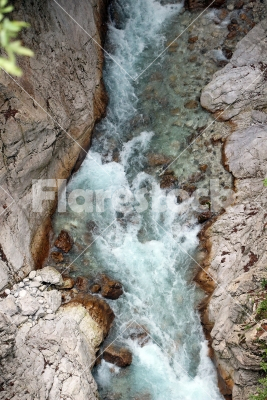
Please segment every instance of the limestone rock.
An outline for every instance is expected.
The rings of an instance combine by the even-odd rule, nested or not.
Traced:
[[[40,269],[40,275],[42,279],[43,282],[52,284],[57,285],[63,285],[64,282],[61,274],[53,267],[47,266],[48,267],[44,267],[41,271]]]
[[[226,120],[240,113],[241,110],[250,110],[251,113],[254,109],[262,108],[265,103],[267,88],[267,83],[266,79],[267,73],[267,42],[266,38],[267,30],[267,20],[265,19],[257,25],[238,43],[235,51],[229,63],[215,74],[212,80],[203,90],[201,96],[201,105],[210,111],[214,112],[218,112],[218,116],[223,110],[223,114],[220,115],[220,119]]]
[[[1,239],[0,290],[9,282],[23,278],[35,267],[40,268],[43,260],[47,257],[49,244],[49,232],[51,228],[51,218],[57,202],[57,195],[62,182],[55,179],[68,179],[71,173],[83,160],[91,140],[91,135],[95,122],[103,115],[107,101],[102,80],[103,51],[99,45],[104,37],[102,29],[106,11],[107,0],[88,0],[80,2],[78,8],[76,3],[70,0],[59,2],[95,40],[89,40],[87,36],[56,3],[39,0],[22,4],[21,0],[15,0],[14,4],[15,8],[12,15],[13,20],[25,20],[25,15],[31,28],[21,31],[21,39],[24,45],[32,49],[35,55],[33,58],[21,57],[19,62],[24,73],[19,83],[23,90],[4,72],[0,74],[0,123],[1,127],[0,184],[0,204],[8,207],[1,217]],[[50,178],[52,200],[46,199],[42,201],[43,190],[35,190],[37,183]],[[40,104],[42,109],[32,100],[30,96]],[[33,206],[33,196],[36,204],[36,211]],[[54,118],[49,117],[46,112]]]

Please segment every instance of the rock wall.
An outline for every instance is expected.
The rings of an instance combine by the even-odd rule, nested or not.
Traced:
[[[259,306],[266,297],[267,261],[266,245],[267,241],[266,225],[267,209],[267,188],[262,184],[267,173],[267,20],[263,20],[249,32],[247,36],[239,42],[231,60],[224,68],[215,74],[211,82],[204,88],[201,98],[201,104],[221,119],[221,129],[216,125],[219,135],[224,142],[224,153],[223,157],[226,168],[233,174],[236,197],[234,203],[211,225],[203,233],[208,255],[204,264],[205,272],[201,271],[198,278],[210,293],[203,315],[203,321],[209,329],[218,369],[232,394],[233,400],[248,400],[251,393],[255,394],[261,372],[260,364],[267,344],[267,314],[259,311]],[[233,133],[229,136],[223,134],[225,123],[231,123]],[[214,280],[211,285],[211,276]]]
[[[15,0],[13,18],[28,21],[31,27],[22,33],[23,44],[34,51],[35,55],[32,59],[20,58],[19,63],[24,72],[22,78],[16,79],[18,86],[12,78],[1,72],[0,77],[0,212],[1,225],[0,246],[0,290],[9,283],[21,279],[32,269],[40,266],[48,250],[48,240],[50,228],[50,219],[56,206],[58,187],[54,187],[55,200],[44,201],[42,211],[37,213],[32,210],[32,179],[68,179],[72,171],[83,159],[90,144],[92,130],[96,121],[104,114],[106,99],[102,81],[103,54],[101,49],[91,38],[101,45],[103,38],[105,13],[107,0],[82,0],[77,3],[69,0],[59,2],[91,36],[87,35],[53,0]]]

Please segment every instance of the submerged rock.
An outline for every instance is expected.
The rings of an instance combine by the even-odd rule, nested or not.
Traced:
[[[73,245],[73,241],[68,232],[62,229],[56,240],[54,244],[56,247],[66,253],[68,253],[71,249]]]
[[[126,367],[132,364],[132,353],[126,348],[119,347],[113,344],[106,348],[103,354],[103,356],[104,360],[110,363],[114,364],[119,367]]]

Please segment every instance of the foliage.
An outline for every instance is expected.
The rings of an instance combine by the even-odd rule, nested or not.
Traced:
[[[260,386],[258,389],[256,394],[250,396],[250,400],[266,400],[267,398],[267,376],[266,376],[258,380]],[[267,350],[265,347],[263,350],[262,358],[263,360],[260,365],[262,370],[266,375],[267,372],[267,364],[266,360],[267,356]]]
[[[264,299],[259,305],[256,312],[257,314],[257,318],[261,318],[261,319],[266,317],[267,315],[267,299]]]
[[[265,289],[267,285],[267,279],[263,278],[261,281],[261,285],[262,289]]]
[[[263,185],[267,187],[267,178],[265,178],[263,182]]]
[[[14,40],[22,29],[29,26],[29,24],[23,21],[11,21],[4,15],[13,11],[13,6],[7,4],[9,0],[0,0],[0,45],[2,49],[6,52],[8,58],[0,57],[0,67],[4,69],[7,72],[13,75],[18,76],[22,76],[22,71],[16,64],[16,55],[33,56],[33,53],[29,48],[23,47],[20,40]]]

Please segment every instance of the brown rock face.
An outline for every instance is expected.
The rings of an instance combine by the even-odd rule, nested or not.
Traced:
[[[89,288],[89,282],[87,278],[82,276],[80,276],[76,278],[76,282],[75,285],[78,290],[83,292],[87,292]]]
[[[100,282],[101,288],[101,295],[106,298],[114,300],[119,298],[123,293],[122,284],[119,282],[115,280],[110,279],[108,276],[104,275],[102,275],[101,278],[101,284]]]
[[[67,231],[63,230],[62,230],[58,236],[58,237],[54,244],[55,246],[66,253],[68,253],[71,249],[73,245],[73,243],[72,239]]]
[[[107,336],[115,316],[113,311],[110,307],[104,300],[89,294],[84,294],[82,295],[78,295],[67,304],[82,304],[86,309],[90,315],[95,321],[103,330],[105,336]]]
[[[103,356],[104,360],[108,362],[116,365],[119,367],[126,367],[132,364],[132,355],[130,351],[128,349],[119,347],[114,345],[111,345],[104,351]]]

